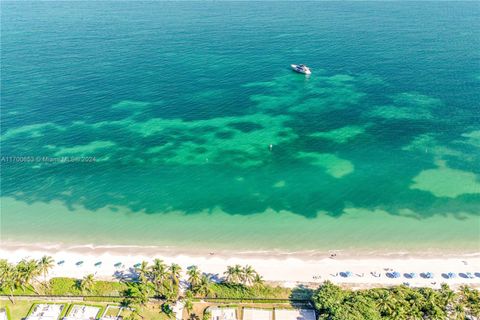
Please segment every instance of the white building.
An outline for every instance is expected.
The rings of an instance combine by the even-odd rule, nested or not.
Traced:
[[[7,316],[6,309],[0,309],[0,320],[8,320]]]
[[[67,316],[62,319],[67,320],[96,320],[99,315],[100,308],[96,307],[79,305],[74,305]]]
[[[273,320],[273,310],[265,309],[245,308],[243,310],[243,320]]]
[[[237,320],[236,308],[209,308],[209,310],[211,314],[211,320]]]
[[[64,304],[39,304],[35,305],[33,310],[28,317],[25,318],[25,320],[58,320],[62,311],[65,306]]]
[[[275,320],[316,320],[315,310],[311,309],[275,309]]]

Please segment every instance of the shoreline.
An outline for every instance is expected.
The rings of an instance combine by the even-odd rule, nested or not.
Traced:
[[[379,253],[367,255],[350,255],[346,252],[338,251],[333,258],[327,253],[312,255],[301,253],[280,254],[273,252],[208,252],[196,250],[185,250],[181,251],[171,248],[162,248],[151,246],[111,246],[44,244],[22,244],[3,241],[0,250],[0,258],[15,262],[25,258],[39,258],[44,255],[51,255],[56,262],[64,260],[64,264],[54,266],[49,277],[67,277],[80,278],[88,274],[94,274],[97,279],[110,280],[115,279],[114,274],[121,272],[130,272],[133,265],[144,260],[150,262],[157,257],[168,263],[178,263],[184,270],[191,265],[197,265],[203,272],[221,277],[229,264],[250,265],[262,275],[265,281],[288,287],[303,285],[316,286],[328,279],[336,284],[352,288],[382,287],[407,283],[412,286],[439,288],[441,283],[446,283],[455,288],[463,284],[480,288],[480,253],[450,254],[429,254],[419,255],[408,253]],[[395,278],[386,276],[389,270],[399,272],[402,276]],[[420,276],[424,272],[433,272],[434,279],[427,279]],[[457,277],[450,279],[443,277],[448,272],[457,273]],[[412,279],[406,278],[405,274],[412,272],[418,275]],[[461,276],[467,273],[478,275],[471,279]],[[352,275],[344,278],[340,273],[350,271]],[[95,263],[102,261],[101,267],[95,267]],[[79,261],[84,261],[80,267],[75,264]],[[122,267],[113,266],[120,262]],[[372,273],[381,274],[376,278]]]

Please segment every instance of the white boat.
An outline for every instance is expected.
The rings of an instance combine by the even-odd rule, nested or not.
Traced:
[[[302,64],[298,65],[292,64],[291,67],[294,71],[300,73],[308,75],[312,74],[311,73],[310,69],[305,65]]]

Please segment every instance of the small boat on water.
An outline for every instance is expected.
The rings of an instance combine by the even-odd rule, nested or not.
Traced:
[[[292,64],[291,67],[293,70],[293,71],[304,74],[308,75],[312,74],[308,66],[302,64],[298,65]]]

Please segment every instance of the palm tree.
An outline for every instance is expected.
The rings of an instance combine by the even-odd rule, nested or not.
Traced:
[[[178,264],[172,263],[169,268],[170,276],[173,284],[174,283],[177,287],[179,284],[180,279],[181,275],[181,268]]]
[[[163,261],[164,260],[158,259],[156,259],[153,261],[153,265],[150,267],[151,273],[152,278],[159,278],[159,276],[163,276],[165,271],[166,271],[167,267]]]
[[[224,273],[225,277],[225,281],[228,283],[234,283],[235,278],[235,274],[234,267],[232,266],[227,266],[227,269]]]
[[[0,274],[0,288],[6,292],[8,290],[10,294],[9,298],[13,305],[15,303],[13,294],[16,287],[17,287],[18,279],[17,281],[18,273],[16,267],[9,263],[4,260],[2,260]]]
[[[264,282],[263,277],[257,273],[256,272],[254,279],[253,278],[253,283],[254,285],[259,287],[263,286]]]
[[[143,306],[144,305],[148,302],[149,298],[149,290],[146,284],[137,284],[132,286],[126,291],[126,297],[127,305],[130,307],[135,305],[139,305]]]
[[[252,284],[254,280],[257,273],[250,265],[246,265],[241,271],[241,278],[242,282],[244,285],[248,285]]]
[[[38,266],[39,272],[43,274],[44,278],[44,282],[46,286],[46,276],[49,270],[53,268],[54,264],[54,261],[52,257],[50,256],[44,255],[38,262]]]
[[[190,282],[190,288],[195,291],[195,288],[199,285],[201,278],[201,273],[197,266],[191,266],[187,271],[188,279],[189,284]]]
[[[148,282],[149,272],[149,268],[150,268],[147,261],[142,261],[141,265],[137,268],[138,276],[140,283],[146,284]]]
[[[228,266],[227,269],[224,274],[225,274],[226,278],[226,282],[229,283],[233,284],[237,284],[241,282],[242,274],[242,267],[238,264],[234,266]]]
[[[93,274],[89,274],[82,279],[80,283],[80,288],[82,292],[91,292],[94,286],[94,276]]]
[[[162,288],[166,285],[164,283],[168,276],[167,267],[162,260],[158,259],[155,259],[153,264],[150,269],[151,270],[150,272],[151,280],[155,288],[156,294],[161,296],[162,292]]]
[[[177,264],[173,263],[168,267],[169,279],[171,281],[165,283],[165,286],[167,289],[164,295],[166,299],[173,302],[178,299],[179,291],[179,286],[181,274],[181,267]]]
[[[16,278],[17,286],[21,287],[24,292],[27,285],[31,285],[31,288],[37,293],[35,289],[32,284],[35,277],[39,275],[39,270],[38,266],[37,261],[32,259],[30,260],[23,259],[16,265],[17,276]]]
[[[14,305],[14,292],[16,287],[15,278],[15,273],[12,273],[8,274],[8,273],[6,274],[10,277],[2,283],[3,287],[4,287],[9,290],[10,296],[9,295],[9,299]]]
[[[200,294],[204,297],[207,297],[212,291],[211,284],[211,280],[207,275],[203,274],[200,279],[199,283],[196,289],[196,292]]]
[[[13,266],[5,259],[0,259],[0,285],[3,283],[6,277],[6,272]]]

